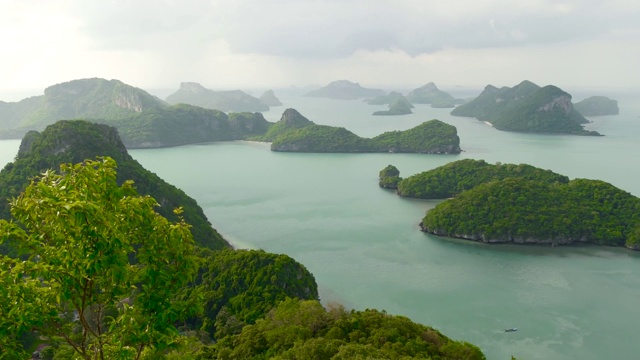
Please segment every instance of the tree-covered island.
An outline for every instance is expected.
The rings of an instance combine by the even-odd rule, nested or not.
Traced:
[[[561,244],[584,243],[627,247],[636,250],[640,249],[640,199],[603,181],[582,179],[569,180],[566,176],[525,164],[489,164],[482,160],[463,159],[402,179],[397,168],[390,165],[379,171],[380,187],[396,189],[399,196],[423,199],[447,199],[428,212],[420,224],[423,231],[443,236],[454,237],[490,243]]]
[[[571,95],[552,85],[541,87],[529,81],[524,81],[513,88],[506,87],[498,88],[488,85],[478,97],[452,110],[450,115],[476,118],[489,123],[497,129],[508,131],[535,133],[550,133],[584,135],[601,135],[596,132],[584,130],[582,125],[590,122],[575,110],[571,101]]]
[[[592,96],[574,104],[574,108],[583,116],[594,116],[615,115],[619,114],[618,102],[616,100],[603,96]]]
[[[362,138],[343,128],[315,124],[307,119],[294,109],[286,109],[281,119],[272,126],[264,136],[252,138],[258,141],[272,142],[271,149],[275,151],[302,152],[343,152],[347,153],[364,152],[428,153],[433,154],[456,154],[460,152],[459,139],[456,128],[438,120],[427,121],[409,130],[387,132],[372,138]]]

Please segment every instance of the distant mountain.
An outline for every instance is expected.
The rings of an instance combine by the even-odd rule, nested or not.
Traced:
[[[265,134],[272,124],[265,119],[261,113],[232,113],[226,114],[220,111],[184,104],[179,104],[165,108],[146,111],[126,119],[103,121],[117,128],[127,148],[151,148],[175,146],[206,142],[240,140],[253,136]]]
[[[108,80],[97,78],[70,81],[50,86],[44,90],[44,95],[32,97],[13,103],[0,102],[0,129],[11,130],[3,132],[3,137],[16,137],[21,138],[28,130],[42,130],[48,125],[62,119],[119,119],[128,117],[146,110],[166,108],[166,103],[143,90],[126,84],[118,80]]]
[[[115,128],[110,126],[92,123],[82,120],[72,121],[61,121],[49,126],[41,133],[34,131],[28,133],[23,139],[14,162],[8,163],[0,173],[0,218],[10,219],[8,199],[20,194],[29,183],[29,179],[49,169],[59,170],[60,163],[76,163],[99,156],[108,156],[116,160],[118,181],[132,180],[139,194],[152,196],[160,205],[156,211],[173,222],[178,220],[173,212],[173,208],[184,207],[183,218],[192,226],[191,230],[197,244],[212,249],[230,248],[230,246],[211,225],[198,204],[181,190],[167,183],[153,173],[145,169],[129,155]]]
[[[363,98],[371,98],[385,95],[384,90],[377,89],[363,88],[360,84],[351,82],[347,80],[338,80],[331,83],[324,87],[311,91],[304,96],[315,97],[319,97],[332,99],[351,100]]]
[[[258,99],[239,90],[229,91],[216,91],[208,89],[197,83],[193,82],[182,82],[178,91],[168,96],[166,100],[170,104],[176,104],[181,103],[198,106],[205,108],[219,110],[225,112],[257,112],[270,110],[268,106],[263,103]]]
[[[265,136],[254,138],[260,141],[272,141],[271,151],[298,152],[350,153],[367,152],[398,152],[407,153],[456,154],[460,152],[459,141],[456,128],[437,120],[430,120],[409,130],[388,132],[371,139],[367,138],[362,138],[341,127],[318,125],[307,119],[294,109],[287,109],[280,120],[272,126]]]
[[[275,106],[282,106],[282,103],[275,95],[273,90],[267,90],[260,96],[259,100],[264,104],[270,107]]]
[[[596,132],[583,130],[582,124],[589,122],[575,110],[571,102],[571,95],[552,85],[541,87],[529,81],[524,81],[513,88],[505,87],[499,89],[489,84],[478,97],[452,110],[450,115],[459,116],[474,117],[480,120],[489,122],[496,128],[500,130],[535,133],[557,133],[581,135],[601,135]]]
[[[584,116],[592,116],[615,115],[619,114],[619,110],[617,101],[604,96],[593,96],[574,104],[574,109]]]
[[[407,98],[410,102],[418,104],[431,104],[432,107],[437,108],[453,108],[457,102],[457,100],[453,96],[443,91],[439,90],[433,82],[430,82],[423,86],[413,90],[407,94]]]

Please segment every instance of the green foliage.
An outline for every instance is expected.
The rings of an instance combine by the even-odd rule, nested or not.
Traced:
[[[135,358],[146,348],[163,350],[171,347],[179,337],[173,323],[198,309],[197,303],[185,301],[184,287],[196,277],[197,265],[193,252],[193,239],[186,222],[171,223],[153,210],[158,205],[154,198],[138,196],[130,181],[118,186],[116,179],[115,161],[107,157],[96,161],[61,165],[61,175],[49,170],[30,184],[20,196],[11,202],[11,211],[17,222],[0,221],[1,240],[14,239],[22,252],[30,256],[24,261],[3,255],[0,264],[0,358],[19,357],[23,350],[17,342],[18,337],[28,331],[36,330],[49,338],[65,340],[81,359]]]
[[[367,103],[371,105],[390,105],[395,103],[400,102],[406,105],[407,107],[411,108],[415,107],[411,103],[405,96],[398,92],[393,91],[386,95],[378,96],[368,100]]]
[[[427,199],[442,199],[455,196],[463,191],[468,190],[480,184],[511,177],[518,177],[550,183],[556,182],[567,183],[570,178],[555,173],[549,170],[545,170],[525,164],[500,164],[492,165],[487,163],[483,160],[463,159],[409,177],[399,182],[397,187],[399,196]]]
[[[324,309],[317,301],[302,301],[295,299],[289,299],[282,302],[263,319],[257,321],[254,325],[246,326],[240,334],[226,337],[213,345],[202,349],[197,358],[202,359],[366,359],[374,358],[387,359],[416,358],[451,359],[484,359],[485,357],[476,346],[451,340],[434,329],[411,321],[407,317],[389,315],[376,310],[354,311],[348,312],[340,307],[333,307],[328,310]]]
[[[387,132],[371,139],[360,137],[341,127],[336,127],[317,125],[305,118],[293,109],[287,109],[280,120],[270,128],[265,136],[254,138],[259,141],[272,141],[271,151],[310,152],[334,152],[339,153],[374,152],[440,153],[460,153],[459,138],[455,127],[437,120],[431,120],[406,131],[397,131]]]
[[[542,133],[561,133],[581,135],[599,135],[598,133],[584,130],[581,124],[589,122],[574,109],[571,103],[571,96],[557,87],[549,85],[541,88],[532,82],[524,81],[518,85],[512,88],[505,87],[498,89],[490,85],[475,99],[452,110],[451,114],[455,116],[475,117],[480,120],[491,122],[497,129],[511,131]]]
[[[124,119],[107,121],[102,121],[116,127],[122,138],[123,143],[129,148],[142,148],[175,146],[187,144],[220,141],[241,140],[252,136],[265,134],[270,125],[260,113],[232,113],[228,115],[220,111],[183,104],[178,104],[171,107],[146,111]]]
[[[192,225],[191,230],[198,244],[213,249],[229,247],[228,243],[211,226],[199,205],[182,191],[160,179],[157,175],[145,169],[129,155],[114,128],[79,120],[73,121],[60,121],[40,133],[33,132],[24,138],[15,161],[6,165],[0,173],[0,218],[10,219],[8,200],[20,194],[28,184],[29,179],[49,169],[57,170],[62,163],[76,163],[99,156],[109,156],[118,163],[117,182],[122,185],[128,179],[135,181],[137,191],[141,194],[153,196],[161,205],[157,210],[160,214],[172,221],[177,221],[178,217],[173,212],[174,208],[180,207],[184,209],[183,217]],[[0,253],[10,252],[9,243],[0,248]]]
[[[386,132],[373,138],[372,140],[379,151],[405,153],[459,153],[460,149],[459,145],[460,141],[455,127],[436,119],[424,122],[413,128],[403,131],[396,131]]]
[[[628,241],[632,247],[640,218],[640,199],[605,182],[596,180],[576,179],[567,183],[547,182],[522,178],[508,178],[482,184],[461,193],[454,198],[443,202],[427,213],[421,224],[424,231],[447,236],[459,237],[488,242],[520,242],[563,244],[578,242],[617,246],[624,246]]]
[[[271,150],[276,151],[313,152],[376,152],[375,145],[368,139],[364,139],[341,127],[335,127],[323,125],[316,125],[314,124],[300,128],[289,130],[285,132],[272,141]]]
[[[403,179],[399,177],[400,173],[399,170],[393,165],[389,165],[379,172],[379,186],[384,188],[397,189],[397,184]]]
[[[245,324],[253,324],[281,301],[287,298],[296,298],[314,300],[318,299],[317,285],[313,276],[303,265],[286,255],[277,255],[258,250],[227,250],[223,251],[203,251],[203,261],[198,282],[204,290],[205,312],[203,318],[195,319],[197,324],[202,323],[202,328],[217,338],[239,332]]]

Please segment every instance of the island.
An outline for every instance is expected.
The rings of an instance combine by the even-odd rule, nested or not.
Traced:
[[[512,88],[507,87],[497,88],[491,85],[486,86],[482,93],[476,98],[451,110],[452,116],[474,117],[491,125],[499,130],[533,133],[587,135],[600,136],[598,132],[585,130],[582,125],[590,122],[575,110],[571,102],[571,95],[552,85],[541,87],[529,81],[525,80]]]
[[[265,134],[271,125],[259,112],[254,113],[246,112],[225,114],[224,112],[185,104],[177,104],[170,107],[146,111],[124,119],[106,120],[91,120],[113,126],[117,128],[126,147],[131,149],[136,148],[152,148],[167,147],[198,143],[221,141],[243,140],[253,136]]]
[[[303,116],[296,109],[288,109],[283,113],[282,118],[271,127],[264,136],[253,137],[251,140],[271,142],[271,151],[298,152],[313,152],[346,153],[375,152],[419,153],[432,154],[460,154],[459,138],[455,127],[436,119],[427,121],[409,130],[387,132],[372,138],[362,138],[343,128],[321,125],[317,125]]]
[[[397,189],[398,182],[402,180],[399,175],[401,175],[399,171],[394,165],[389,165],[383,169],[379,173],[379,186],[383,188],[390,189]]]
[[[0,102],[0,129],[2,138],[22,138],[24,134],[30,130],[43,130],[46,126],[63,119],[102,119],[109,120],[127,118],[148,110],[156,110],[168,107],[165,102],[141,89],[126,84],[118,80],[109,80],[98,78],[90,78],[69,81],[47,87],[44,91],[44,95],[36,96],[24,99],[18,102]]]
[[[384,90],[366,88],[362,87],[359,83],[355,83],[347,80],[338,80],[332,82],[324,87],[309,92],[304,96],[313,97],[318,97],[331,99],[348,100],[353,100],[363,98],[371,98],[385,95]]]
[[[402,179],[397,184],[397,194],[404,197],[423,199],[445,199],[450,198],[481,184],[502,179],[515,177],[542,181],[550,183],[569,183],[569,178],[551,171],[539,168],[526,164],[504,164],[500,163],[490,164],[483,160],[463,159]]]
[[[223,91],[216,91],[208,89],[198,83],[192,82],[182,82],[179,89],[175,92],[167,97],[166,101],[170,104],[175,104],[182,103],[225,112],[259,112],[269,110],[269,107],[258,99],[239,90]]]
[[[431,107],[436,108],[452,108],[461,101],[456,99],[450,94],[439,89],[437,87],[432,81],[427,84],[413,90],[407,94],[407,99],[411,102],[417,104],[431,104]]]
[[[271,89],[266,91],[260,96],[259,100],[264,104],[270,107],[281,106],[283,105],[281,101],[277,98],[273,90],[272,91]]]
[[[413,106],[406,98],[402,97],[403,98],[396,98],[393,102],[389,104],[389,110],[375,111],[372,115],[376,116],[380,116],[380,115],[384,116],[403,115],[412,114],[412,110]]]
[[[575,179],[567,183],[553,183],[523,178],[508,178],[479,185],[439,204],[427,213],[420,224],[422,231],[441,236],[453,237],[488,243],[543,244],[554,245],[565,245],[578,243],[626,247],[635,250],[640,249],[640,199],[608,183],[599,180]]]
[[[618,102],[617,101],[604,96],[592,96],[574,104],[574,108],[583,116],[594,116],[615,115],[619,114]]]

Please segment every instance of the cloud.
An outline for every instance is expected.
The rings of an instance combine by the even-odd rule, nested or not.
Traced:
[[[614,34],[621,28],[640,26],[634,21],[640,17],[640,6],[633,1],[615,0],[605,2],[597,0],[572,1],[538,0],[511,2],[492,0],[425,1],[411,0],[390,1],[382,0],[266,0],[162,1],[139,0],[135,1],[85,1],[76,3],[75,13],[84,22],[80,30],[95,41],[95,46],[106,48],[148,49],[160,51],[163,45],[175,46],[180,50],[197,52],[200,47],[209,42],[224,40],[233,53],[258,54],[299,58],[336,58],[347,57],[359,50],[376,51],[383,50],[394,51],[399,50],[413,56],[449,48],[473,49],[524,46],[586,40]]]

